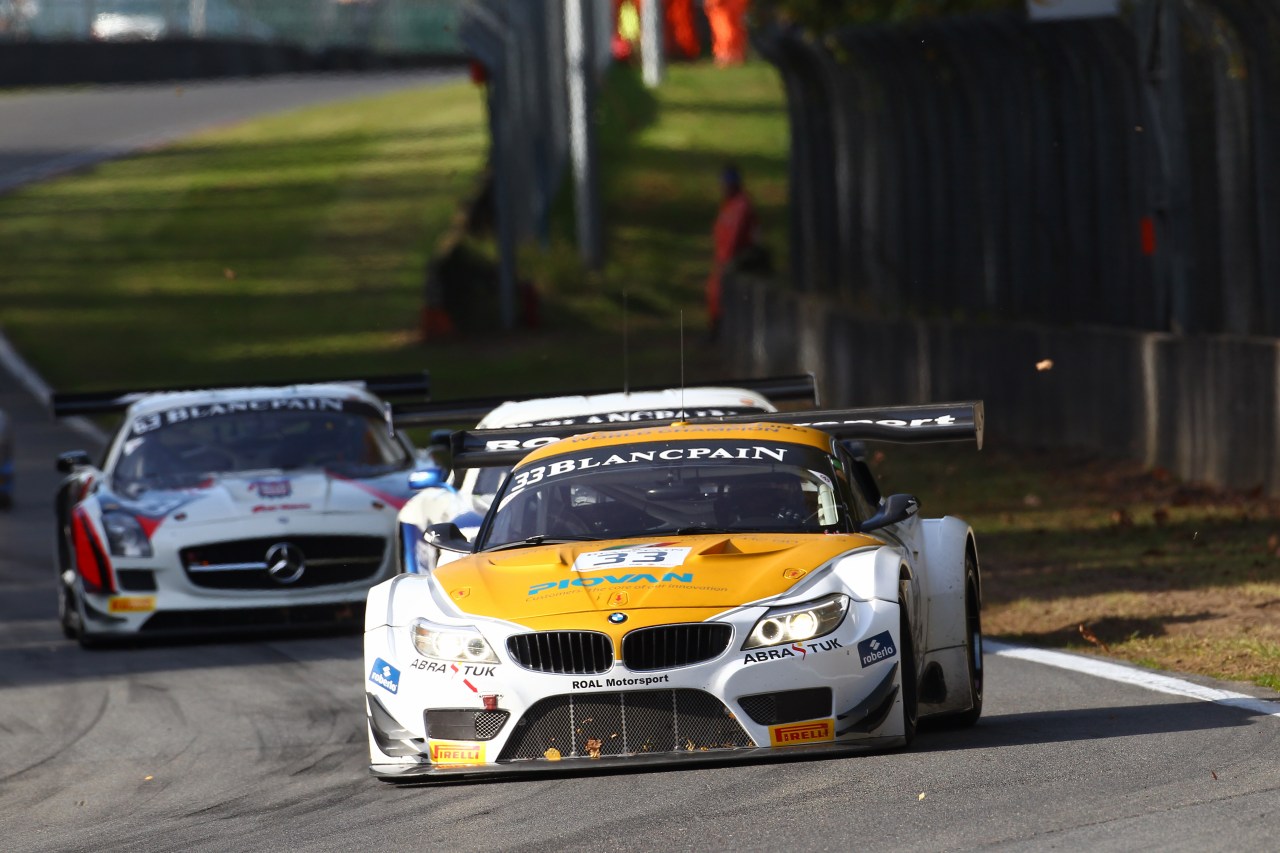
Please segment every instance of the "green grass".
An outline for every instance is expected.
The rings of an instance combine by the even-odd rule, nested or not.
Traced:
[[[424,363],[414,339],[426,257],[482,166],[485,144],[480,98],[473,86],[420,90],[290,113],[225,129],[0,198],[0,326],[52,385],[64,389],[395,371]]]
[[[601,149],[607,163],[603,193],[611,235],[606,269],[584,273],[572,245],[571,193],[566,185],[549,248],[524,247],[521,270],[542,292],[540,327],[509,334],[485,332],[424,344],[417,337],[424,273],[430,252],[477,179],[488,149],[480,92],[469,84],[400,93],[248,122],[0,198],[0,327],[51,384],[62,390],[375,373],[429,367],[439,396],[680,381],[680,312],[686,327],[686,369],[690,379],[722,374],[716,351],[703,342],[702,290],[711,252],[709,231],[716,212],[720,163],[731,157],[741,163],[779,249],[784,227],[786,131],[778,76],[765,64],[721,71],[705,65],[676,67],[656,97],[639,85],[634,73],[619,68],[602,103]],[[630,341],[623,355],[624,289]]]

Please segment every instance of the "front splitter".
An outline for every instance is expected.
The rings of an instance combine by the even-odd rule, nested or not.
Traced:
[[[857,753],[881,751],[904,745],[904,738],[868,738],[850,742],[831,742],[781,747],[761,747],[590,758],[565,758],[555,761],[542,759],[516,761],[499,764],[469,765],[435,765],[427,763],[409,766],[370,766],[370,774],[382,781],[412,783],[438,783],[450,781],[473,781],[524,774],[531,775],[581,773],[702,764],[748,763],[828,756],[843,753]]]

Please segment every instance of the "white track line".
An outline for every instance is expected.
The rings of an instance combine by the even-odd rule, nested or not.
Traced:
[[[983,644],[984,652],[1003,657],[1028,661],[1073,671],[1158,692],[1191,698],[1253,712],[1258,714],[1280,718],[1280,701],[1262,699],[1239,693],[1212,688],[1159,673],[1078,655],[1003,643],[984,639]]]
[[[11,375],[33,395],[43,405],[48,406],[51,400],[52,390],[39,374],[24,360],[0,330],[0,367]],[[76,416],[63,419],[62,423],[101,445],[107,444],[108,436],[92,421],[87,418]]]

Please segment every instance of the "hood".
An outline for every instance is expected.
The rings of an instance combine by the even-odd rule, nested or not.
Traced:
[[[186,516],[187,526],[227,523],[271,513],[361,513],[386,506],[394,510],[402,506],[410,493],[406,471],[371,479],[349,479],[327,471],[281,473],[253,472],[212,476],[194,488],[149,490],[132,499],[106,493],[100,495],[102,510],[120,509],[157,522],[181,510]]]
[[[865,535],[785,534],[719,534],[652,540],[609,541],[540,546],[477,554],[437,568],[434,575],[458,608],[467,613],[514,622],[538,629],[576,626],[582,621],[577,616],[622,610],[663,612],[660,621],[698,621],[726,609],[784,593],[835,556],[854,549],[883,543]],[[689,610],[681,617],[669,611]]]

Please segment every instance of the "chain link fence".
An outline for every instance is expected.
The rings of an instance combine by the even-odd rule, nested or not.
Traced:
[[[912,25],[849,28],[821,37],[774,25],[755,33],[757,48],[780,69],[787,93],[792,137],[791,276],[797,287],[893,314],[1021,320],[1209,333],[1280,335],[1280,50],[1280,5],[1268,0],[1134,0],[1126,17],[1045,23],[1014,14],[946,18]]]

